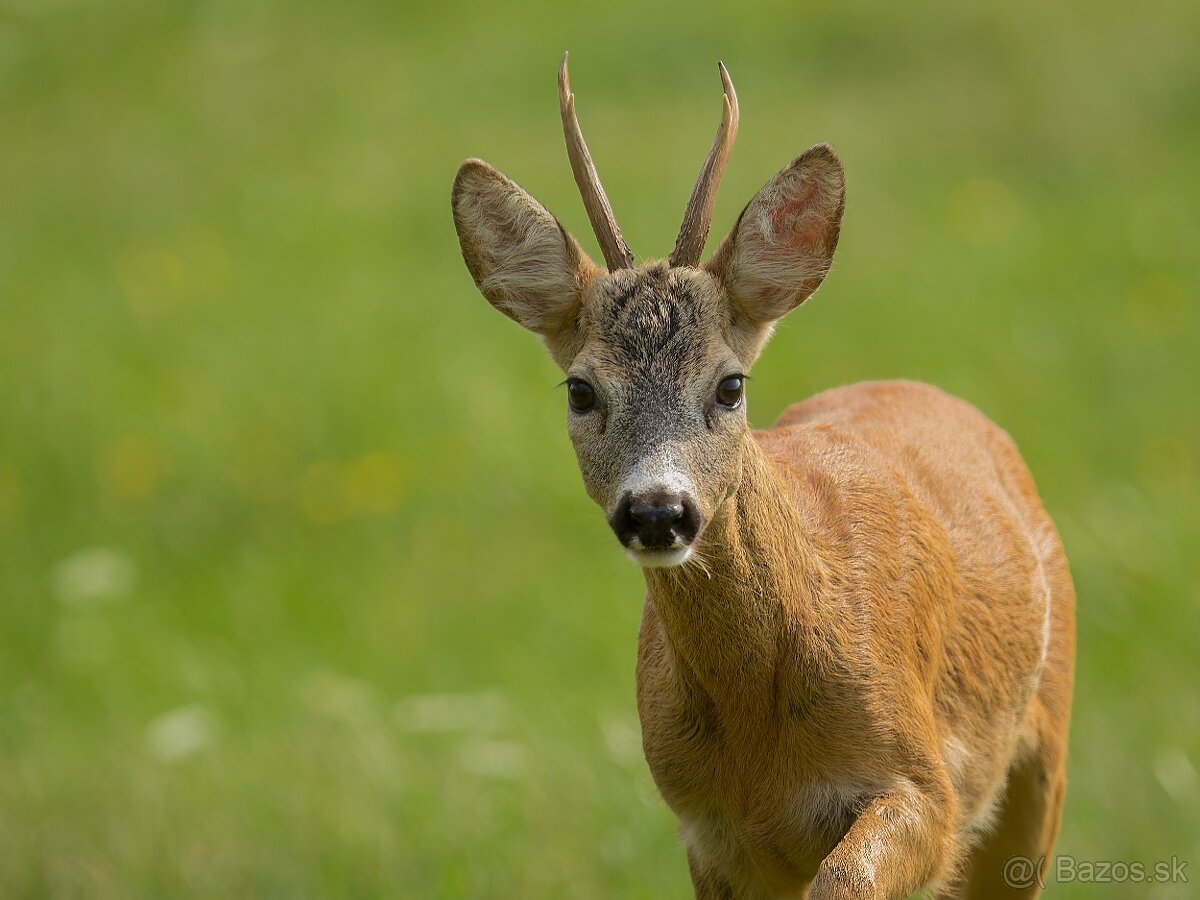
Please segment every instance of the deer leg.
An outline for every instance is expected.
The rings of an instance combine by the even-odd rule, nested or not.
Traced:
[[[731,884],[712,870],[702,866],[693,853],[689,851],[687,855],[689,869],[696,900],[733,900],[734,894]]]
[[[964,872],[959,896],[972,900],[988,900],[992,898],[1030,898],[1038,896],[1044,883],[1053,876],[1054,864],[1050,856],[1058,830],[1065,790],[1065,769],[1060,755],[1039,754],[1019,763],[1009,771],[1006,795],[995,828],[971,854]]]
[[[874,799],[858,817],[836,847],[821,863],[811,889],[811,900],[899,900],[942,876],[954,859],[950,807],[947,792],[935,786],[922,790],[911,784]]]

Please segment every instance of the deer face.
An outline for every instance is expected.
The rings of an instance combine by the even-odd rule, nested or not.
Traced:
[[[480,160],[468,160],[459,170],[452,197],[455,222],[466,265],[490,304],[541,337],[566,375],[569,430],[588,494],[601,506],[613,530],[635,561],[646,567],[680,565],[689,558],[706,525],[737,488],[742,450],[747,433],[745,378],[777,319],[806,299],[824,279],[836,245],[845,195],[841,165],[827,145],[817,145],[778,174],[756,195],[713,257],[701,267],[697,259],[707,234],[716,185],[737,125],[737,101],[724,68],[725,116],[693,197],[671,260],[634,268],[575,124],[564,62],[560,77],[564,123],[576,175],[610,271],[602,272],[549,212],[509,179]]]
[[[746,429],[744,377],[748,362],[734,349],[738,336],[730,330],[729,312],[716,279],[701,270],[660,264],[598,276],[588,285],[580,311],[581,347],[567,366],[569,429],[589,495],[603,508],[617,537],[641,565],[682,563],[715,509],[734,489],[741,438]]]

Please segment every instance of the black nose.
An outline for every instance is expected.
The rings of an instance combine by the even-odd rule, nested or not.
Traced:
[[[640,530],[669,529],[684,515],[684,507],[681,497],[658,502],[641,502],[631,503],[629,514]]]
[[[641,549],[664,550],[676,546],[677,541],[687,546],[695,537],[699,526],[699,515],[693,502],[687,495],[662,491],[654,491],[634,497],[630,492],[621,499],[610,523],[621,542],[629,547],[636,537]]]

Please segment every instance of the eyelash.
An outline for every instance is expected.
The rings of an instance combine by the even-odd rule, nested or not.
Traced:
[[[557,386],[567,388],[569,405],[573,411],[579,414],[585,414],[595,408],[596,394],[595,388],[586,379],[575,377],[569,377]],[[739,372],[726,375],[718,381],[716,404],[730,410],[738,408],[743,402],[746,382],[750,381],[749,376]],[[720,398],[721,388],[727,381],[738,380],[738,397],[731,403],[725,403]],[[590,405],[584,407],[578,406],[571,401],[571,391],[574,386],[581,386],[587,389],[591,401]],[[710,414],[706,411],[706,420]]]

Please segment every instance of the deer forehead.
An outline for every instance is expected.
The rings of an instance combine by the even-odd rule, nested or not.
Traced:
[[[674,269],[660,263],[598,276],[587,289],[579,318],[585,340],[578,360],[603,376],[643,384],[682,384],[699,377],[711,375],[710,369],[723,363],[722,354],[732,357],[725,344],[728,321],[718,285],[710,275],[698,269]]]

